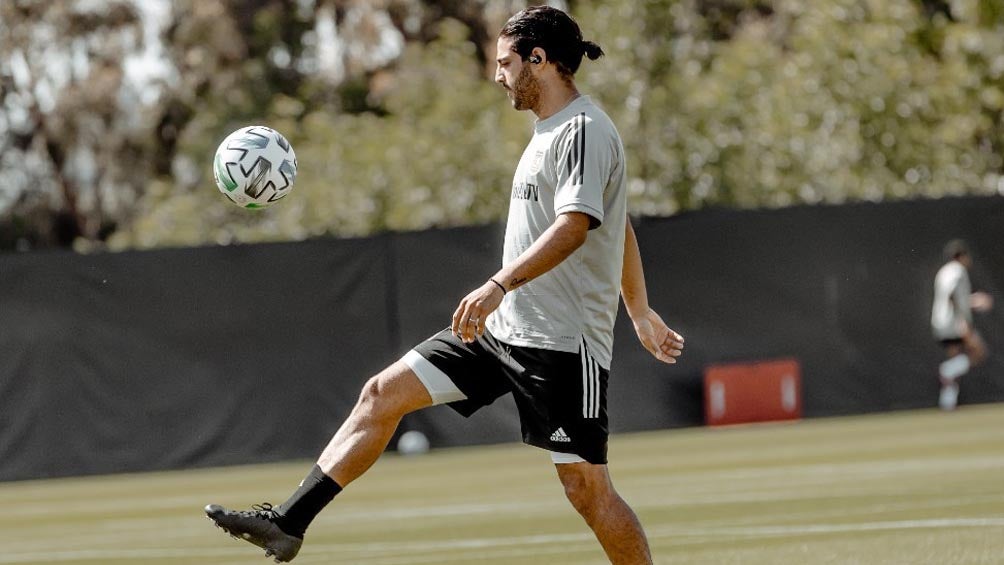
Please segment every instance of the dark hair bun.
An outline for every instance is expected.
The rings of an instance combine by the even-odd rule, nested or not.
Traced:
[[[591,41],[583,41],[582,44],[583,49],[583,53],[591,60],[595,60],[604,54],[602,48],[597,44]]]

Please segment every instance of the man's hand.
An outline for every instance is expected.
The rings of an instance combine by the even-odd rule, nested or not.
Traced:
[[[484,334],[487,316],[498,308],[504,295],[502,289],[495,283],[490,280],[463,298],[453,315],[451,327],[452,333],[466,343],[471,343],[479,336]]]
[[[977,292],[973,292],[970,297],[970,306],[973,311],[983,313],[993,309],[993,296],[985,292]]]
[[[676,357],[681,356],[684,343],[684,338],[666,325],[660,316],[654,310],[650,309],[637,319],[633,320],[634,327],[639,338],[644,347],[654,356],[661,361],[670,364],[676,363]]]

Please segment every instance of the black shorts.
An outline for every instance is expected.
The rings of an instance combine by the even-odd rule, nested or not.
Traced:
[[[608,420],[606,406],[606,393],[609,371],[599,366],[584,347],[577,353],[562,352],[538,348],[514,346],[501,342],[487,332],[471,344],[464,343],[447,329],[416,346],[413,351],[429,362],[452,382],[467,398],[448,402],[449,406],[466,418],[506,393],[512,393],[519,412],[524,443],[554,452],[574,454],[591,463],[604,465],[607,461]]]
[[[963,338],[959,338],[940,339],[939,342],[943,347],[947,348],[951,346],[957,346],[964,345],[965,342]]]

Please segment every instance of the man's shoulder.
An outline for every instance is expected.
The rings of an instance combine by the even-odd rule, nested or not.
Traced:
[[[941,267],[936,275],[938,279],[949,280],[958,280],[968,275],[965,267],[957,261],[950,261]]]
[[[588,133],[585,140],[608,138],[620,138],[617,128],[606,112],[587,97],[583,97],[573,102],[568,109],[568,113],[554,129],[557,138],[575,137],[584,128]]]
[[[587,123],[597,123],[616,131],[613,121],[604,109],[597,104],[589,97],[584,98],[580,114],[584,114]]]

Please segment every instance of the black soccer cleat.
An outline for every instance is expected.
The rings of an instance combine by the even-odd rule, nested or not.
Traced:
[[[217,526],[236,539],[241,539],[264,549],[266,557],[273,557],[277,563],[288,562],[295,558],[304,539],[286,533],[276,523],[280,515],[268,502],[260,505],[253,505],[250,511],[233,511],[216,504],[206,505],[205,510],[208,517]]]

